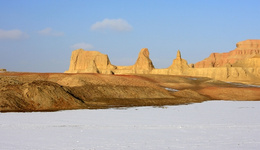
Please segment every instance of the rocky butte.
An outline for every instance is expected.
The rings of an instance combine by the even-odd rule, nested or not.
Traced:
[[[70,73],[97,73],[110,74],[112,70],[116,69],[116,66],[112,65],[107,55],[105,55],[97,51],[84,51],[83,49],[80,49],[73,51],[71,57],[70,66],[68,71],[65,72]]]
[[[188,65],[187,61],[181,57],[181,53],[178,49],[176,57],[168,68],[164,69],[158,69],[154,68],[152,61],[149,57],[149,52],[147,48],[143,48],[139,53],[138,57],[134,65],[130,66],[118,66],[112,65],[107,55],[101,53],[96,51],[84,51],[83,49],[79,49],[72,52],[69,70],[64,73],[90,73],[113,74],[146,74],[169,75],[179,75],[199,77],[207,77],[219,80],[233,82],[240,82],[249,83],[260,84],[260,40],[247,40],[236,43],[236,49],[226,53],[213,53],[207,58],[199,62],[194,65]]]

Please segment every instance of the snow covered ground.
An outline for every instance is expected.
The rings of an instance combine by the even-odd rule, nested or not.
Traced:
[[[220,101],[208,101],[208,102],[186,105],[159,107],[139,107],[123,109],[83,110],[75,110],[52,112],[14,113],[0,113],[0,150],[16,149],[35,150],[39,149],[68,150],[117,150],[126,149],[141,150],[152,149],[156,150],[173,149],[212,149],[216,150],[245,149],[260,149],[260,101],[256,102]]]

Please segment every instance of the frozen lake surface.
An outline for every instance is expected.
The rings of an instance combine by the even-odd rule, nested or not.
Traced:
[[[85,110],[73,110],[53,112],[14,113],[0,113],[0,149],[7,150],[21,149],[30,150],[44,149],[57,150],[120,150],[124,149],[137,150],[141,150],[152,149],[156,150],[177,149],[212,149],[216,150],[245,149],[260,149],[260,101],[245,101],[241,102],[235,101],[208,101],[208,102],[186,105],[158,107],[138,107],[123,109]]]

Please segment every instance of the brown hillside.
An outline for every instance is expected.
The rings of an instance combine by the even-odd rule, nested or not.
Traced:
[[[241,85],[232,84],[206,78],[195,78],[182,76],[162,75],[113,75],[91,74],[79,74],[45,73],[23,73],[8,72],[0,74],[0,112],[13,111],[46,111],[70,109],[97,108],[123,107],[138,106],[157,106],[183,104],[197,102],[214,99],[237,100],[258,100],[260,89],[259,87],[241,87]],[[235,94],[237,92],[240,94]]]

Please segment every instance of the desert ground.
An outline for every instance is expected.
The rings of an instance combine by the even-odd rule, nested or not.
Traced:
[[[73,74],[55,73],[33,73],[11,72],[0,73],[0,111],[5,112],[20,111],[24,112],[29,111],[51,111],[71,109],[94,109],[120,107],[147,106],[152,106],[175,105],[201,102],[211,100],[227,100],[258,101],[260,96],[260,89],[259,85],[250,85],[238,83],[225,82],[204,77],[196,77],[169,75],[110,75],[90,73]]]

